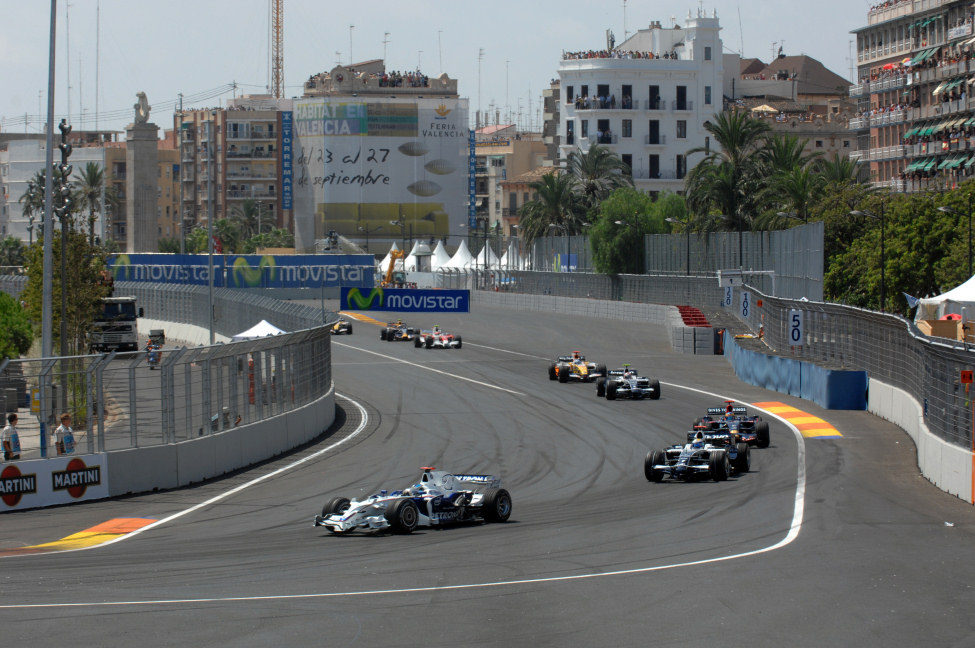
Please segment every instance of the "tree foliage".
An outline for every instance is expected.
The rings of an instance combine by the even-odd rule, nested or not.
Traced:
[[[648,234],[668,232],[669,228],[665,221],[666,217],[682,218],[683,200],[678,196],[666,194],[656,201],[646,194],[629,187],[615,189],[600,205],[599,213],[589,232],[594,267],[599,272],[610,274],[637,274],[645,272],[645,252],[644,237]]]
[[[0,293],[0,359],[7,358],[17,358],[27,352],[30,348],[33,337],[29,317],[18,301],[6,293]]]

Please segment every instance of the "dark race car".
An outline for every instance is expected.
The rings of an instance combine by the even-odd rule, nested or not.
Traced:
[[[352,324],[348,320],[340,319],[329,329],[330,334],[335,335],[345,334],[352,335],[353,331]]]
[[[614,400],[618,398],[641,399],[647,398],[655,400],[660,398],[660,385],[659,380],[640,376],[636,369],[626,363],[622,368],[608,371],[608,377],[597,379],[597,397],[604,397],[608,400]]]
[[[702,426],[706,429],[713,431],[725,429],[737,433],[742,441],[760,448],[767,448],[770,444],[770,432],[768,422],[762,420],[760,416],[756,415],[749,416],[746,406],[734,406],[734,401],[725,401],[725,407],[712,407],[707,409],[707,414],[694,423],[695,427]]]
[[[660,482],[666,477],[676,480],[690,481],[710,478],[716,481],[726,480],[730,475],[745,473],[750,469],[750,457],[747,444],[734,441],[730,434],[725,438],[715,438],[710,441],[705,440],[703,431],[698,429],[688,443],[675,445],[659,450],[653,450],[646,455],[644,468],[646,480],[653,482]]]
[[[386,327],[380,331],[380,339],[386,341],[411,341],[415,339],[419,336],[420,332],[419,328],[407,326],[400,319],[395,322],[387,323]]]

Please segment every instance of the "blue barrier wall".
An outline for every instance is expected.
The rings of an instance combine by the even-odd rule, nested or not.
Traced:
[[[729,359],[736,374],[743,381],[756,386],[812,401],[827,409],[865,410],[867,405],[867,393],[868,379],[865,371],[832,370],[823,368],[808,362],[766,354],[741,348],[737,344],[733,336],[725,332],[725,354]]]

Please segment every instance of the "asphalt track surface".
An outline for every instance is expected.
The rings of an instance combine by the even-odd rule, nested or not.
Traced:
[[[364,407],[342,397],[339,423],[318,441],[285,457],[197,487],[70,507],[0,515],[0,549],[48,542],[116,517],[164,518],[304,458],[300,465],[121,542],[83,551],[0,559],[0,627],[6,645],[71,645],[574,646],[975,646],[975,615],[971,613],[975,566],[973,507],[939,491],[917,473],[911,439],[890,425],[862,412],[824,412],[813,404],[739,383],[723,358],[680,356],[670,351],[663,329],[642,324],[480,307],[468,316],[438,316],[437,323],[464,334],[463,350],[439,351],[380,341],[377,326],[356,322],[354,336],[332,339],[337,391]],[[395,535],[332,536],[310,523],[328,496],[360,496],[413,482],[424,464],[457,472],[500,473],[515,502],[511,522]],[[830,421],[845,435],[842,439],[800,441],[783,423],[772,423],[772,447],[752,453],[752,472],[725,482],[648,484],[641,469],[647,450],[680,441],[691,420],[717,399],[677,385],[751,401],[781,400]],[[661,401],[604,401],[590,384],[559,384],[546,379],[548,358],[577,349],[610,366],[628,362],[665,382]],[[801,525],[792,530],[799,488]]]

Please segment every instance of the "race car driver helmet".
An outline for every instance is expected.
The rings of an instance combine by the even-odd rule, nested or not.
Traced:
[[[624,378],[630,379],[628,378],[633,378],[634,374],[634,372],[630,371],[626,371],[624,374]]]
[[[695,435],[692,444],[693,448],[700,448],[704,446],[704,437],[702,432],[698,431]]]

